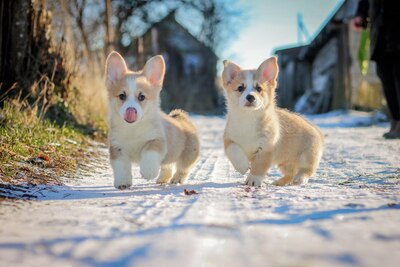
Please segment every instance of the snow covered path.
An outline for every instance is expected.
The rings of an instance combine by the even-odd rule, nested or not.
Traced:
[[[224,155],[222,147],[223,118],[195,116],[194,120],[201,132],[202,144],[201,158],[192,172],[188,184],[163,186],[138,178],[133,180],[133,188],[123,191],[115,190],[112,186],[112,175],[108,164],[106,148],[99,148],[100,160],[82,167],[67,187],[59,186],[36,188],[37,201],[16,200],[0,202],[0,266],[248,266],[397,266],[400,261],[400,140],[387,141],[380,138],[385,129],[381,127],[342,127],[354,125],[354,116],[339,114],[311,118],[321,126],[326,136],[325,153],[316,177],[306,186],[275,187],[269,184],[260,189],[241,186],[245,178],[234,171]],[[268,183],[279,177],[279,173],[272,169]],[[188,196],[183,193],[184,189],[195,189],[198,194]],[[138,169],[134,167],[134,176],[139,177]],[[368,122],[370,118],[364,117],[360,122]]]

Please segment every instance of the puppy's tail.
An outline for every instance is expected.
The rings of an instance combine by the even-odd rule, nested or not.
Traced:
[[[189,128],[195,128],[194,124],[191,121],[189,117],[188,113],[183,110],[179,109],[173,109],[169,114],[169,116],[178,121],[184,124],[185,125],[189,126]]]
[[[169,114],[169,116],[175,119],[180,120],[189,120],[189,116],[188,116],[187,112],[183,111],[185,110],[177,109],[172,110]]]

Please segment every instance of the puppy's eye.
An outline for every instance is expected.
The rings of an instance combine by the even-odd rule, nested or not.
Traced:
[[[260,93],[262,90],[262,88],[257,84],[255,87],[256,91]]]
[[[245,89],[246,88],[242,85],[240,85],[237,89],[238,92],[243,92]]]
[[[123,94],[122,92],[119,96],[119,99],[123,101],[126,100],[126,96],[125,91]]]
[[[139,102],[140,101],[144,101],[145,99],[145,97],[141,92],[138,97]]]

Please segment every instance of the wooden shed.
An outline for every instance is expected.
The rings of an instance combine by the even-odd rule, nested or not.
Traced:
[[[223,110],[223,106],[219,92],[216,83],[216,66],[218,58],[211,49],[196,38],[175,19],[175,11],[173,11],[162,20],[154,24],[142,35],[135,39],[133,46],[133,55],[134,60],[133,64],[137,69],[143,67],[147,59],[157,54],[162,54],[165,59],[167,68],[164,82],[164,86],[161,94],[162,100],[161,106],[164,110],[168,111],[174,108],[180,108],[190,112],[202,114],[210,114],[221,113]]]
[[[353,108],[364,109],[379,109],[383,107],[383,96],[381,92],[381,86],[375,70],[375,64],[370,62],[367,75],[363,76],[358,65],[357,56],[360,40],[360,33],[351,30],[350,20],[354,16],[358,1],[350,0],[344,2],[336,8],[321,29],[308,45],[279,48],[275,50],[281,69],[277,94],[280,106],[306,113],[320,113],[332,110]]]

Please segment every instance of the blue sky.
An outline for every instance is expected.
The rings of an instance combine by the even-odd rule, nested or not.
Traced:
[[[230,59],[245,68],[256,68],[263,60],[272,55],[273,49],[277,47],[289,45],[297,43],[297,14],[302,13],[304,23],[310,35],[313,36],[318,32],[321,26],[338,4],[343,2],[343,0],[246,0],[238,0],[238,7],[244,10],[246,19],[243,23],[238,31],[237,38],[230,44],[229,49],[225,50],[220,56],[221,59]]]

